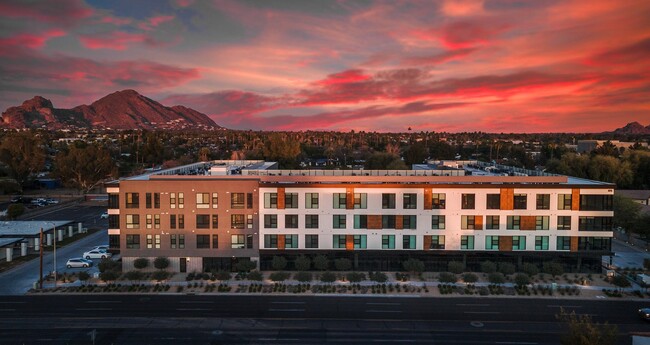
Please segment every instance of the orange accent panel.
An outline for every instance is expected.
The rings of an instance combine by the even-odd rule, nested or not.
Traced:
[[[278,235],[278,250],[284,250],[285,248],[285,235]]]
[[[423,250],[428,251],[426,250],[430,250],[431,245],[432,241],[432,237],[428,235],[425,235],[423,239]]]
[[[403,215],[396,215],[395,226],[396,229],[398,230],[402,230],[403,228]]]
[[[513,210],[514,208],[514,189],[512,188],[501,188],[500,191],[500,209],[503,210]]]
[[[475,226],[474,230],[483,230],[483,216],[481,215],[476,215],[478,216],[474,216]]]
[[[534,216],[521,216],[520,219],[520,230],[535,230],[536,228],[536,217]]]
[[[512,236],[500,236],[499,239],[499,251],[512,251]]]
[[[277,188],[277,199],[278,197],[277,204],[277,208],[280,209],[285,209],[285,188],[283,187],[279,187],[281,188]]]
[[[578,211],[580,208],[580,189],[575,188],[573,189],[572,190],[572,204],[571,209],[574,211]]]
[[[423,208],[426,210],[428,210],[432,209],[432,188],[424,188],[424,204]]]
[[[382,216],[380,215],[368,215],[367,218],[367,225],[368,229],[381,229],[382,227]]]
[[[346,235],[346,250],[350,251],[354,250],[354,248],[353,235]]]
[[[573,252],[577,252],[578,250],[578,238],[577,236],[573,236],[571,237],[570,246],[570,251]]]
[[[354,188],[352,187],[347,187],[346,190],[346,209],[354,209]]]

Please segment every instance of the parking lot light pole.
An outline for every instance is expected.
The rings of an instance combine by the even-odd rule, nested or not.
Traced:
[[[56,246],[57,236],[56,231],[56,227],[55,223],[51,222],[50,222],[53,226],[53,255],[54,257],[53,262],[54,268],[53,272],[54,276],[54,287],[56,290],[57,284],[57,267]]]

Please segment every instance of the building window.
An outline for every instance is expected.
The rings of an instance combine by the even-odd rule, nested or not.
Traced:
[[[178,229],[184,229],[184,216],[183,214],[179,214],[178,217]]]
[[[170,195],[170,208],[174,209],[175,208],[176,208],[177,199],[176,198],[176,194],[175,192],[171,192]]]
[[[446,199],[446,194],[444,193],[433,193],[432,196],[432,209],[445,209]]]
[[[155,236],[154,234],[154,248],[159,249],[161,248],[161,236],[160,234],[156,234]]]
[[[278,198],[277,193],[264,193],[264,208],[269,209],[277,209],[277,200]]]
[[[443,215],[432,215],[432,229],[439,230],[445,229],[445,216]]]
[[[152,193],[146,193],[145,196],[145,206],[147,209],[151,209],[152,207]]]
[[[395,249],[395,235],[382,235],[382,249]]]
[[[298,215],[285,215],[285,228],[298,228]]]
[[[108,208],[111,209],[119,209],[119,194],[109,194],[108,204]]]
[[[247,193],[246,196],[246,200],[248,210],[253,208],[253,193]]]
[[[403,235],[403,244],[402,249],[416,249],[416,236],[414,235]]]
[[[579,219],[579,231],[612,231],[612,217],[594,217],[588,216],[582,217],[582,215]]]
[[[405,229],[416,229],[417,227],[417,216],[415,215],[404,215],[402,220],[403,220],[402,228]]]
[[[585,251],[611,251],[611,238],[603,237],[579,237],[578,242],[578,250]]]
[[[460,249],[468,249],[473,250],[474,248],[474,236],[472,235],[462,235],[461,238],[461,244]]]
[[[264,215],[264,227],[267,228],[277,228],[277,215],[273,214],[273,215],[266,214],[268,215]]]
[[[568,236],[558,236],[557,239],[557,250],[570,250],[570,248],[571,238]]]
[[[127,234],[126,237],[126,248],[129,249],[139,249],[140,247],[140,235],[131,235]]]
[[[285,235],[285,248],[295,249],[298,248],[298,235]]]
[[[125,193],[126,209],[139,208],[139,193]]]
[[[558,210],[571,210],[572,208],[572,195],[570,194],[559,194],[558,197]]]
[[[285,196],[285,208],[298,208],[298,194],[296,193],[286,193]]]
[[[354,235],[353,238],[353,245],[354,249],[366,249],[367,247],[367,235]]]
[[[170,215],[170,229],[176,229],[176,215],[172,215],[174,214]]]
[[[210,215],[203,215],[200,214],[196,215],[196,228],[199,229],[209,229],[210,227]]]
[[[306,193],[305,196],[305,208],[310,209],[318,209],[319,207],[319,194],[317,193]]]
[[[486,236],[485,245],[485,249],[488,250],[498,250],[499,248],[499,236]]]
[[[210,208],[210,201],[211,203],[210,193],[196,193],[196,208],[203,209]]]
[[[119,229],[120,227],[120,216],[118,215],[109,215],[108,218],[108,228],[111,229]]]
[[[500,209],[500,194],[487,194],[486,209]]]
[[[333,208],[336,209],[346,209],[346,193],[333,193]]]
[[[231,228],[234,229],[244,229],[245,227],[244,219],[244,215],[242,214],[232,214],[231,217]]]
[[[278,247],[278,235],[264,235],[264,248],[269,249],[277,249]]]
[[[557,229],[560,230],[571,230],[571,216],[558,216],[558,222]]]
[[[170,237],[170,248],[172,249],[176,249],[177,247],[177,235],[175,234],[171,234]]]
[[[247,236],[246,234],[246,248],[248,249],[252,249],[253,247],[253,236],[252,234],[248,234]]]
[[[535,236],[535,250],[549,250],[549,236]]]
[[[580,195],[580,211],[613,211],[613,195]]]
[[[214,229],[218,229],[218,215],[212,215],[212,228]]]
[[[520,216],[507,216],[507,229],[510,230],[519,230],[520,228]]]
[[[396,197],[395,193],[383,193],[382,196],[382,209],[395,209],[396,207],[395,197]]]
[[[218,193],[214,192],[212,194],[212,208],[214,208],[214,209],[218,208]]]
[[[526,250],[526,237],[524,236],[513,236],[512,239],[512,250]]]
[[[475,229],[475,217],[477,216],[461,216],[461,229],[468,229],[470,230]]]
[[[231,235],[231,248],[236,249],[244,249],[245,247],[245,235],[241,234],[237,234],[239,235]]]
[[[367,215],[354,215],[353,219],[354,221],[354,229],[367,229]]]
[[[149,234],[147,234],[146,237],[146,248],[148,249],[152,249],[153,247],[153,235]]]
[[[333,228],[336,229],[345,229],[346,227],[346,215],[333,215]]]
[[[395,229],[396,227],[396,216],[394,215],[383,215],[382,218],[382,228],[385,229]]]
[[[217,249],[218,247],[218,236],[217,234],[213,234],[212,237],[212,245],[213,249]]]
[[[549,216],[537,216],[535,217],[536,221],[536,230],[549,230]]]
[[[485,228],[489,230],[496,230],[500,229],[500,216],[486,216],[486,221]]]
[[[153,194],[154,198],[154,208],[159,209],[160,207],[160,193],[155,193]]]
[[[536,209],[539,210],[549,210],[550,208],[550,194],[537,194],[536,199]]]
[[[247,217],[246,224],[248,225],[246,225],[248,229],[252,229],[253,227],[253,215],[251,214],[249,214],[245,217]]]
[[[406,209],[417,209],[417,194],[413,193],[406,193],[404,194],[403,195],[403,208]]]
[[[178,194],[178,208],[180,209],[184,208],[184,193],[180,192]]]
[[[333,235],[333,248],[336,249],[345,249],[346,247],[346,235]]]
[[[244,209],[245,203],[244,193],[231,193],[231,208],[234,209]]]
[[[210,248],[210,236],[208,235],[197,235],[196,238],[196,247],[197,249],[201,249]]]
[[[180,249],[184,249],[185,247],[185,235],[178,235],[178,248]]]
[[[441,249],[445,249],[445,236],[443,235],[433,235],[432,234],[431,239],[430,249],[436,249],[440,250]]]
[[[155,214],[154,217],[154,228],[156,229],[160,229],[160,216],[159,214]]]
[[[513,208],[517,210],[527,209],[527,194],[514,194],[514,199]]]
[[[305,215],[305,228],[312,229],[319,228],[319,222],[318,215]]]
[[[305,248],[317,248],[319,247],[318,240],[318,235],[305,235]]]
[[[367,193],[354,193],[354,209],[366,209],[367,207]]]
[[[153,226],[153,216],[151,214],[147,214],[146,217],[146,227],[147,229],[151,229]]]
[[[461,208],[464,209],[475,209],[475,194],[462,194],[461,201]]]
[[[136,214],[137,215],[133,215],[127,214],[126,217],[126,228],[129,229],[139,229],[140,220],[139,222],[139,220],[140,216]]]

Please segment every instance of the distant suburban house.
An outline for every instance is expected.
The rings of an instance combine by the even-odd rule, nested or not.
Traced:
[[[615,194],[631,199],[634,201],[643,205],[650,205],[650,190],[615,190]]]

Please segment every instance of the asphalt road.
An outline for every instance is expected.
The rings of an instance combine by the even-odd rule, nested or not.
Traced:
[[[442,344],[558,344],[563,327],[555,318],[561,307],[579,314],[590,314],[596,322],[606,322],[617,325],[621,334],[619,344],[632,344],[629,332],[648,331],[649,325],[637,317],[636,311],[641,304],[637,301],[504,298],[413,298],[324,296],[320,297],[278,296],[200,295],[34,295],[24,296],[0,297],[0,330],[3,344],[41,343],[50,344],[89,344],[91,331],[95,330],[96,344],[201,344],[216,343],[267,344],[400,343]]]
[[[98,227],[102,230],[57,249],[56,271],[60,273],[67,272],[78,272],[83,269],[67,269],[65,265],[68,258],[79,257],[86,251],[97,245],[108,244],[107,220],[99,218],[100,214],[105,211],[105,207],[72,204],[51,209],[45,208],[37,214],[22,218],[21,220],[72,220],[83,223],[83,227]],[[38,258],[7,271],[0,273],[0,295],[22,295],[32,288],[34,282],[38,281],[39,273],[39,262]],[[43,257],[43,273],[47,274],[55,269],[54,262],[54,255],[52,251],[46,251]],[[92,269],[87,269],[91,274],[97,271],[96,265]]]

